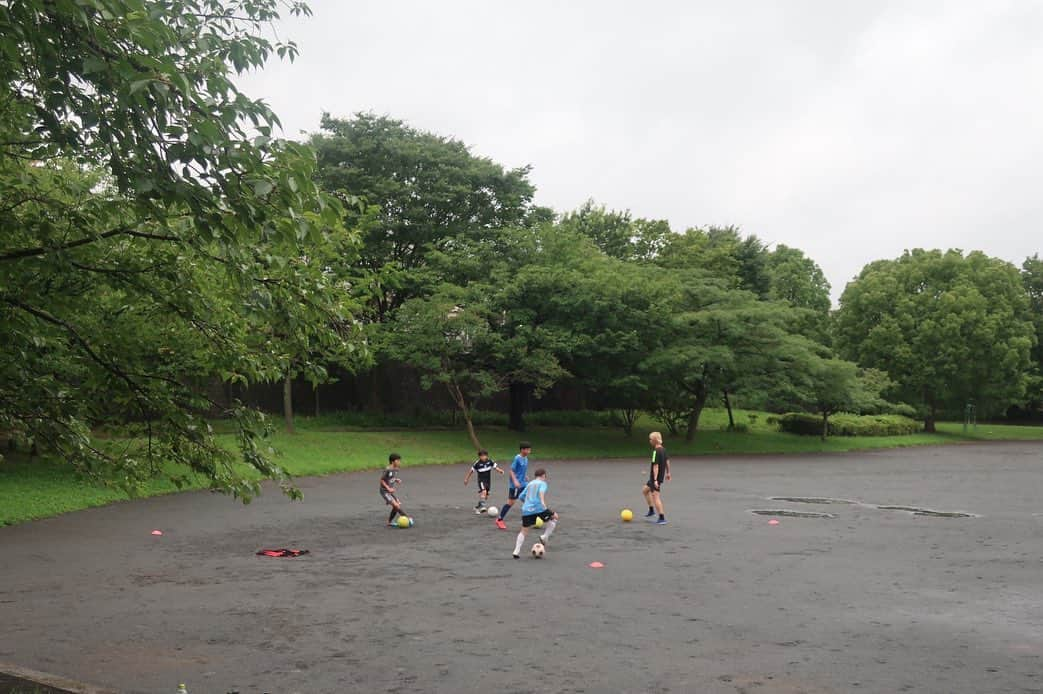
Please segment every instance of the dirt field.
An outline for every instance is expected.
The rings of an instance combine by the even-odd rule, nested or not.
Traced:
[[[666,495],[669,526],[619,522],[621,507],[643,514],[640,488],[648,470],[645,461],[556,463],[539,459],[538,439],[530,467],[549,467],[550,503],[563,517],[544,560],[510,558],[520,518],[517,505],[508,517],[509,533],[472,514],[475,486],[462,487],[465,466],[403,469],[401,495],[417,524],[409,530],[386,530],[376,471],[300,481],[306,501],[292,504],[272,490],[247,508],[208,493],[192,493],[120,504],[0,530],[0,660],[127,692],[172,693],[184,681],[192,694],[358,692],[609,692],[788,693],[863,692],[1043,692],[1043,447],[1037,444],[994,444],[828,456],[675,459]],[[256,557],[259,547],[306,547],[312,554],[292,560]],[[926,516],[881,505],[975,514],[967,518]],[[822,518],[756,515],[753,510],[784,510],[833,514]],[[496,477],[495,504],[503,503],[503,481]],[[816,503],[770,499],[817,496]]]

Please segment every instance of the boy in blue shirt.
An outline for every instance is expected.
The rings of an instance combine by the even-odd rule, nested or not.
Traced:
[[[519,453],[515,457],[510,467],[509,474],[508,498],[502,507],[495,523],[498,528],[502,530],[507,529],[504,519],[511,508],[515,500],[522,497],[527,483],[526,476],[528,461],[528,457],[531,452],[531,444],[527,442],[520,442],[519,447]]]
[[[544,534],[539,537],[539,541],[545,545],[556,527],[558,515],[547,507],[545,498],[548,487],[546,480],[547,474],[545,470],[541,468],[536,470],[534,478],[525,488],[522,507],[522,528],[516,539],[516,545],[512,555],[514,559],[518,559],[529,528],[536,524],[537,519],[541,519],[547,524]]]

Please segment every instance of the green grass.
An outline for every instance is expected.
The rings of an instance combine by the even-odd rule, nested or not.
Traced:
[[[279,452],[278,461],[297,477],[383,467],[391,450],[402,454],[404,466],[467,462],[475,455],[463,430],[413,429],[370,431],[349,430],[331,425],[328,420],[300,419],[297,434],[275,433],[272,443]],[[1043,427],[981,424],[964,434],[960,423],[939,423],[938,433],[888,437],[835,437],[823,442],[819,438],[780,433],[766,422],[767,414],[736,411],[736,423],[750,427],[746,433],[720,431],[727,422],[724,410],[706,410],[695,441],[689,443],[663,429],[668,450],[674,456],[727,454],[809,453],[849,451],[994,440],[1043,440]],[[67,465],[54,460],[11,457],[0,463],[0,526],[128,499],[124,492],[82,479]],[[533,461],[559,459],[641,457],[648,455],[647,432],[660,425],[641,419],[631,438],[616,429],[594,428],[531,427],[523,436],[534,444]],[[502,428],[490,427],[479,429],[480,440],[496,460],[510,461],[522,436]],[[165,479],[151,481],[142,492],[146,496],[176,492],[176,487]],[[231,445],[231,436],[221,436]]]

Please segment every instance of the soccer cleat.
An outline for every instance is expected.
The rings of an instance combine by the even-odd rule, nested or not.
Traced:
[[[665,518],[661,518],[655,521],[656,526],[657,525],[665,525],[667,524],[667,520]]]
[[[520,555],[518,554],[512,554],[512,557],[517,560],[520,559]]]
[[[507,527],[503,519],[498,518],[495,522],[496,527],[502,530],[507,530]]]
[[[539,538],[539,542],[545,546],[546,549],[547,543],[547,542],[545,538],[542,534]]]
[[[650,510],[645,515],[646,518],[652,518],[656,515],[654,511]]]
[[[485,513],[483,509],[479,507],[475,507],[474,511],[475,515],[482,515]]]

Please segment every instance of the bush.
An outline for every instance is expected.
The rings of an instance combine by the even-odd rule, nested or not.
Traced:
[[[750,428],[748,424],[744,423],[736,423],[732,428],[727,425],[720,425],[720,432],[731,433],[748,433]]]
[[[619,415],[611,411],[604,411],[580,410],[572,411],[546,410],[526,413],[525,420],[527,424],[542,426],[554,426],[583,428],[606,427],[615,427],[620,426]]]
[[[846,413],[840,413],[830,417],[828,434],[834,436],[891,436],[908,435],[918,432],[921,428],[919,423],[907,417],[899,415],[857,415]],[[822,420],[820,415],[801,413],[787,413],[777,418],[780,431],[801,435],[809,435],[820,436],[822,431]]]

